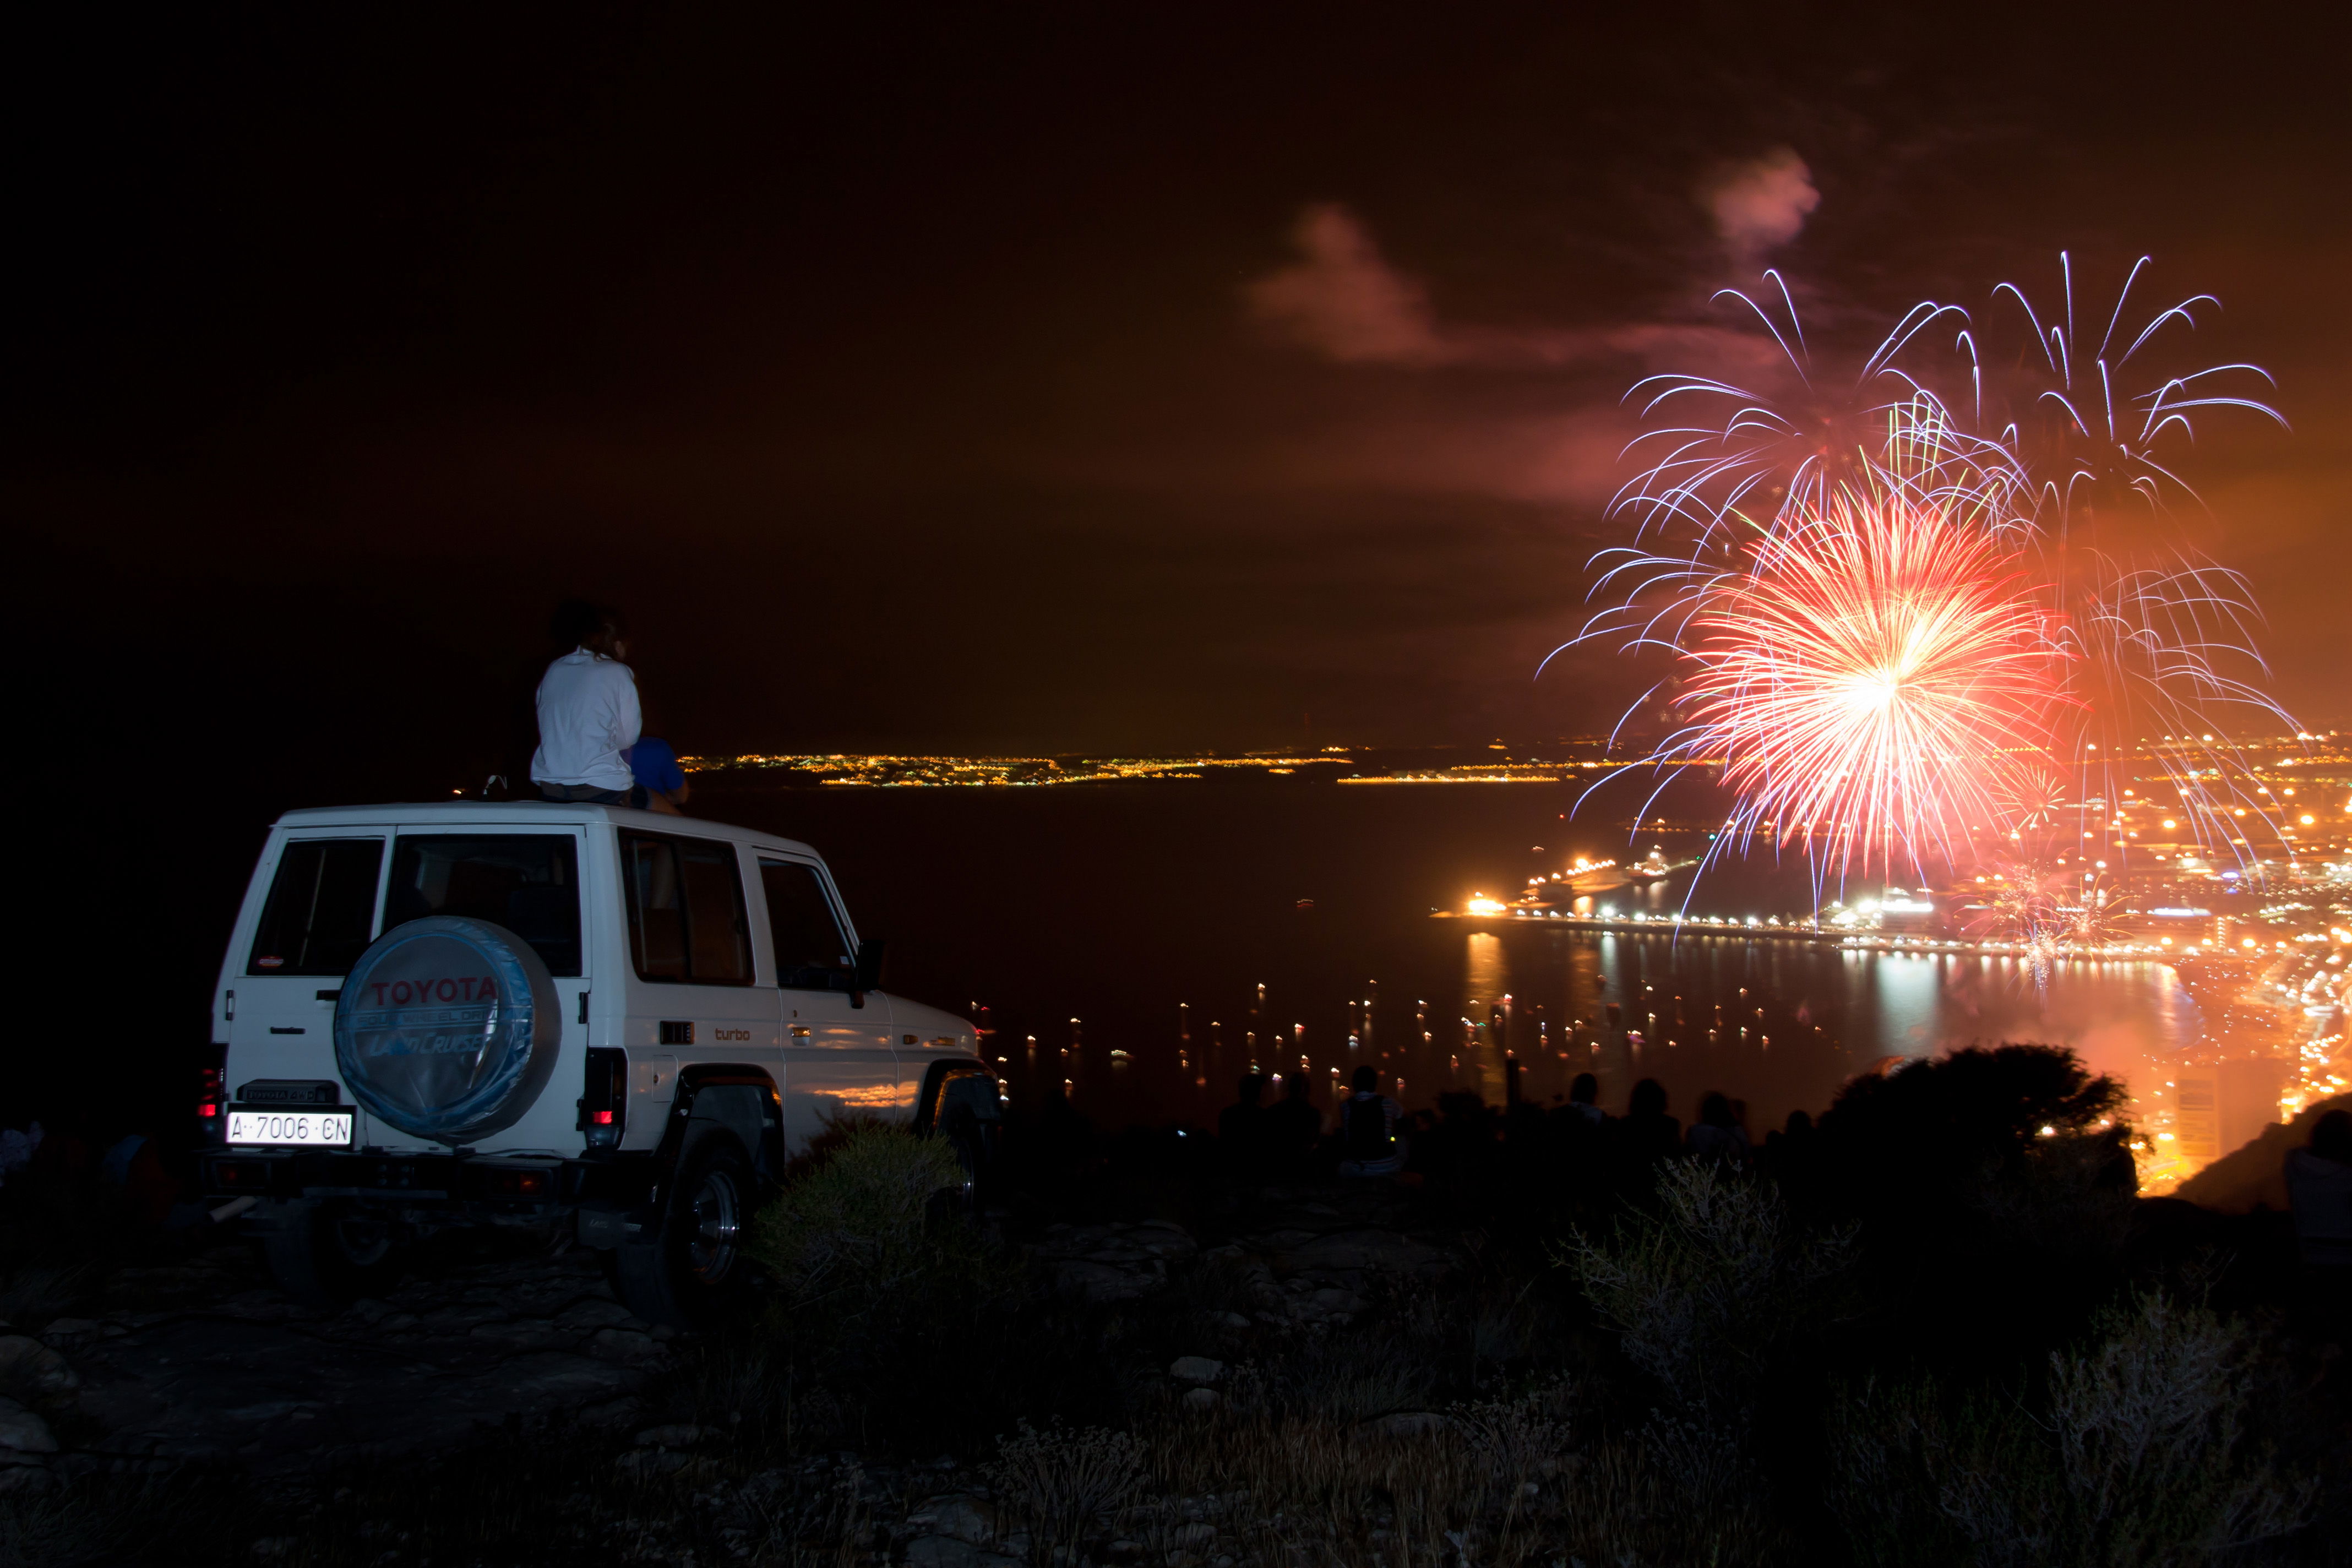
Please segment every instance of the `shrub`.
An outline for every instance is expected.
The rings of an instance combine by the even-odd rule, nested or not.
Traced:
[[[1970,1048],[1850,1084],[1821,1121],[1820,1200],[1861,1218],[1878,1301],[1883,1352],[1900,1357],[1932,1344],[1939,1360],[1982,1374],[2039,1358],[2083,1332],[2092,1312],[2123,1284],[2122,1258],[2135,1210],[2137,1183],[2125,1128],[2116,1123],[2124,1091],[2114,1080],[2091,1074],[2070,1051],[2041,1046],[2006,1045],[1991,1049]]]
[[[1745,1423],[1771,1361],[1822,1309],[1827,1287],[1848,1269],[1853,1254],[1852,1232],[1799,1233],[1771,1184],[1729,1173],[1709,1162],[1673,1161],[1658,1174],[1654,1212],[1638,1214],[1606,1244],[1580,1230],[1561,1260],[1574,1270],[1595,1313],[1619,1332],[1626,1357],[1655,1381],[1672,1415]]]
[[[757,1222],[752,1248],[798,1310],[822,1308],[834,1314],[855,1316],[940,1263],[942,1245],[930,1222],[934,1195],[963,1180],[950,1145],[877,1124],[851,1127],[825,1158],[788,1185]]]
[[[2053,1354],[2038,1413],[2021,1397],[1980,1394],[1950,1400],[1927,1380],[1891,1389],[1867,1385],[1832,1417],[1832,1503],[1864,1563],[1966,1563],[2109,1568],[2201,1564],[2298,1528],[2312,1517],[2315,1489],[2284,1477],[2248,1436],[2250,1338],[2242,1327],[2150,1293],[2098,1314],[2091,1343]]]
[[[750,1250],[777,1285],[779,1310],[766,1322],[789,1352],[779,1363],[747,1352],[735,1379],[774,1423],[780,1396],[793,1401],[787,1425],[800,1437],[827,1432],[845,1442],[866,1444],[901,1431],[936,1445],[950,1427],[961,1437],[1002,1429],[1007,1383],[1034,1375],[1041,1342],[1066,1336],[1062,1321],[1017,1310],[1021,1266],[940,1194],[961,1185],[962,1174],[950,1144],[871,1124],[848,1128],[829,1151],[799,1173],[755,1222]]]
[[[1821,1120],[1821,1136],[1842,1154],[1935,1178],[2019,1159],[2042,1136],[2091,1133],[2113,1120],[2128,1098],[2121,1083],[2089,1072],[2070,1048],[2007,1043],[1993,1048],[1968,1047],[1934,1060],[1918,1062],[1885,1076],[1866,1075],[1847,1085]]]
[[[968,1218],[939,1200],[961,1184],[963,1176],[951,1145],[887,1126],[852,1126],[824,1158],[790,1183],[756,1222],[751,1251],[777,1282],[795,1329],[838,1352],[855,1352],[925,1324],[945,1327],[1009,1285],[1014,1271]]]
[[[1117,1510],[1138,1496],[1145,1479],[1142,1447],[1131,1435],[1096,1428],[1039,1432],[1024,1421],[1017,1436],[1001,1442],[997,1460],[982,1468],[1002,1508],[1003,1521],[1029,1539],[1031,1560],[1043,1564],[1076,1562],[1097,1515]]]

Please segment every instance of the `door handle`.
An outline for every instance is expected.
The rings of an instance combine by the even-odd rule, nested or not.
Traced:
[[[790,1037],[794,1039],[805,1039],[811,1036],[811,1027],[803,1026],[792,1026],[790,1031]]]

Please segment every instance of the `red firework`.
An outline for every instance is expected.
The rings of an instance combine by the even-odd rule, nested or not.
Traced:
[[[2015,552],[1944,495],[1889,483],[1861,491],[1841,485],[1751,544],[1747,573],[1717,580],[1689,625],[1681,703],[1691,722],[1673,748],[1685,757],[1718,756],[1739,804],[1732,826],[1739,839],[1762,832],[1806,841],[1816,863],[1853,869],[1964,856],[1970,837],[2006,837],[2020,810],[2048,790],[2051,724],[2066,698],[2039,586],[2028,581]]]

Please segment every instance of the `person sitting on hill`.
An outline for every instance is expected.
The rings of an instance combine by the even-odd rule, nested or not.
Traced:
[[[1572,1126],[1591,1130],[1599,1130],[1608,1120],[1597,1104],[1598,1086],[1597,1077],[1590,1071],[1577,1074],[1570,1087],[1568,1103],[1553,1114]]]
[[[1323,1131],[1323,1117],[1311,1100],[1313,1079],[1303,1070],[1285,1079],[1283,1098],[1265,1112],[1263,1127],[1270,1160],[1276,1168],[1287,1173],[1302,1173],[1307,1169],[1320,1142]]]
[[[1628,1161],[1632,1165],[1643,1166],[1678,1152],[1681,1143],[1680,1121],[1667,1113],[1668,1095],[1663,1085],[1654,1078],[1644,1078],[1633,1086],[1627,1116],[1615,1126]]]
[[[2338,1278],[2352,1274],[2352,1110],[2338,1109],[2326,1111],[2315,1122],[2308,1147],[2289,1152],[2285,1172],[2294,1227],[2305,1265],[2328,1270]]]
[[[569,643],[572,649],[551,662],[539,686],[536,701],[540,742],[531,763],[530,778],[550,801],[626,805],[636,783],[625,755],[640,737],[640,709],[634,674],[622,660],[626,651],[624,623],[617,610],[574,601],[559,607],[552,629],[559,645]]]
[[[1254,1179],[1262,1173],[1265,1148],[1265,1110],[1260,1102],[1267,1081],[1264,1076],[1254,1072],[1242,1075],[1236,1082],[1236,1101],[1219,1113],[1217,1135],[1223,1160],[1229,1173],[1244,1180]]]
[[[1747,1131],[1739,1123],[1732,1102],[1720,1092],[1711,1091],[1702,1098],[1698,1118],[1686,1133],[1686,1147],[1695,1157],[1717,1163],[1731,1169],[1744,1169],[1751,1163],[1751,1144]]]
[[[1339,1171],[1343,1176],[1366,1177],[1392,1175],[1402,1169],[1406,1152],[1405,1142],[1396,1131],[1403,1111],[1395,1100],[1379,1093],[1379,1069],[1368,1065],[1357,1068],[1352,1079],[1353,1091],[1341,1109],[1340,1135],[1345,1156]]]

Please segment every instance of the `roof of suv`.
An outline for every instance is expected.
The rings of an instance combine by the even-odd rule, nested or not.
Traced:
[[[544,801],[490,801],[455,798],[451,801],[299,808],[281,814],[277,826],[293,827],[390,825],[395,826],[493,823],[593,825],[600,824],[770,846],[818,856],[808,845],[774,833],[696,818],[592,804],[562,804]]]

